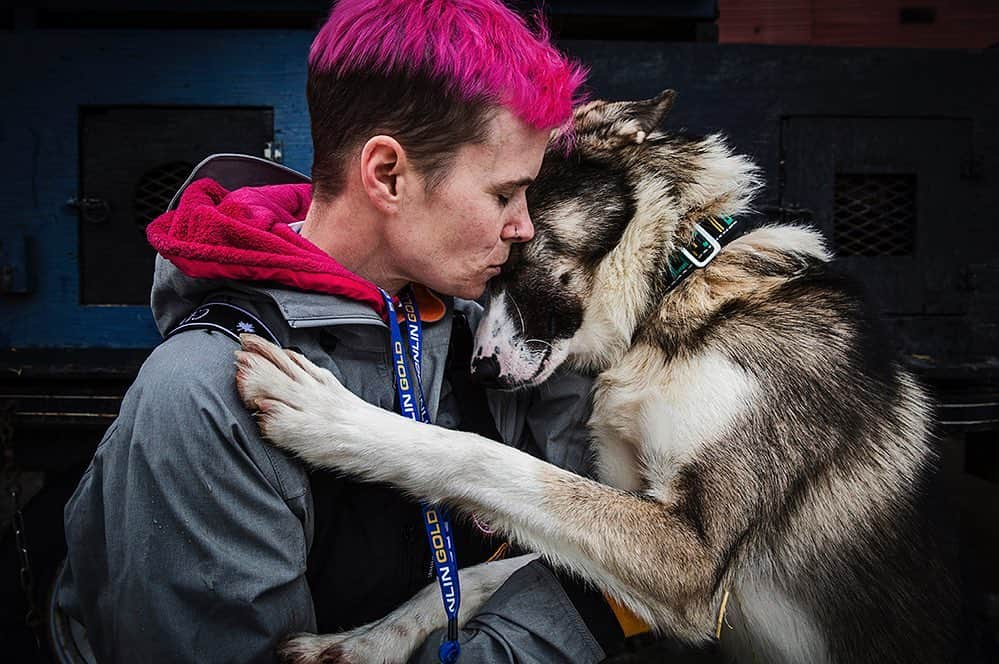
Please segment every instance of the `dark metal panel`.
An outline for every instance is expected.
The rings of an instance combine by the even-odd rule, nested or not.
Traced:
[[[716,0],[618,0],[613,2],[606,0],[549,0],[545,4],[546,12],[555,15],[559,14],[605,16],[658,17],[689,18],[712,20],[716,18],[718,9]],[[533,6],[537,6],[536,2],[527,1],[518,4]]]
[[[29,239],[21,233],[5,233],[0,236],[0,294],[25,294],[30,292],[32,288],[32,283],[30,271],[29,246]]]
[[[209,154],[223,152],[262,154],[266,145],[273,140],[273,109],[261,108],[83,107],[80,114],[81,200],[88,203],[80,208],[80,300],[82,304],[148,304],[155,253],[145,239],[145,226],[167,208],[171,198],[196,165]]]
[[[40,8],[34,11],[34,23],[41,29],[300,29],[317,30],[329,12],[330,2],[264,3],[213,3],[209,5],[190,3],[146,3],[140,6],[93,8]],[[559,27],[570,26],[573,32],[579,32],[580,24],[574,19],[585,18],[626,19],[658,19],[661,26],[668,28],[663,18],[683,22],[715,22],[718,3],[714,0],[673,0],[666,2],[655,0],[550,0],[542,7]],[[534,0],[507,0],[508,5],[525,14],[536,12],[539,3]],[[594,37],[609,38],[606,23],[602,35],[599,24],[587,31]],[[630,34],[641,33],[642,25],[631,25]],[[618,20],[616,31],[627,28]]]
[[[873,285],[875,298],[891,306],[886,326],[907,362],[927,374],[953,370],[987,380],[999,370],[999,307],[985,305],[995,297],[999,236],[999,189],[993,155],[998,154],[999,89],[981,84],[999,74],[999,51],[946,51],[676,44],[670,45],[573,42],[566,46],[591,67],[590,83],[596,97],[619,99],[650,97],[667,86],[679,90],[678,100],[663,124],[666,130],[694,134],[723,132],[737,151],[750,156],[762,167],[766,181],[756,203],[760,217],[809,223],[809,214],[791,209],[793,203],[816,209],[822,200],[830,214],[835,191],[836,156],[841,153],[863,173],[924,173],[917,181],[917,232],[914,247],[920,256],[852,257],[847,261],[866,284]],[[811,148],[801,147],[795,164],[782,167],[781,132],[786,120],[805,122],[813,117],[824,137],[811,137],[805,124],[797,136]],[[857,136],[844,129],[823,128],[822,121],[840,123],[842,118],[856,118]],[[801,197],[782,194],[781,177],[798,178]],[[831,231],[827,215],[824,230]]]
[[[830,239],[842,265],[865,282],[879,311],[887,315],[942,314],[964,314],[967,307],[962,271],[968,242],[978,235],[980,220],[966,205],[968,184],[961,176],[961,164],[972,155],[972,124],[969,119],[927,118],[787,117],[781,122],[782,176],[781,206],[807,209],[808,218]],[[871,207],[863,212],[870,225],[866,229],[855,214],[844,220],[844,206],[853,205],[857,211],[869,203]],[[899,228],[875,221],[879,218],[909,220],[910,228]],[[859,240],[868,245],[873,255],[854,255],[860,250],[842,251],[843,247],[854,247]],[[880,239],[864,235],[865,230],[874,230]],[[838,197],[840,224],[836,223]]]

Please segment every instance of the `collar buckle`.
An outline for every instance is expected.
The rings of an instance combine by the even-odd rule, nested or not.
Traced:
[[[708,244],[710,250],[705,258],[699,258],[694,255],[684,247],[679,248],[681,252],[689,262],[698,268],[703,268],[709,264],[721,251],[721,246],[717,240],[699,224],[695,224],[694,229]]]

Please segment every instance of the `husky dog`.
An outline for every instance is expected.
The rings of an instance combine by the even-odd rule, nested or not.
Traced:
[[[302,357],[247,335],[237,356],[239,390],[269,440],[316,466],[338,469],[367,480],[392,483],[411,494],[483,517],[511,539],[592,583],[661,633],[695,644],[718,638],[723,652],[738,662],[863,663],[951,662],[959,606],[943,551],[921,505],[935,468],[928,400],[914,379],[893,360],[851,281],[836,275],[820,236],[804,227],[764,226],[731,241],[705,266],[675,284],[676,256],[711,224],[745,215],[759,180],[757,168],[714,135],[699,139],[671,136],[657,129],[675,97],[670,91],[641,102],[592,102],[577,109],[569,148],[550,149],[528,197],[537,237],[527,245],[515,245],[510,261],[490,286],[489,304],[477,332],[473,370],[505,389],[541,382],[563,363],[597,373],[589,424],[599,484],[507,447],[471,434],[416,423],[367,404]],[[300,661],[401,661],[444,619],[431,586],[385,619],[344,635],[295,637],[283,653]],[[526,560],[520,558],[463,570],[462,621]]]

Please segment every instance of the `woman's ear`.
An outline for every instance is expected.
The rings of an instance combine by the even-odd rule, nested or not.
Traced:
[[[396,212],[400,202],[399,179],[408,175],[408,164],[405,152],[401,145],[392,136],[376,135],[368,140],[362,148],[360,155],[360,172],[363,189],[373,205],[384,212]]]

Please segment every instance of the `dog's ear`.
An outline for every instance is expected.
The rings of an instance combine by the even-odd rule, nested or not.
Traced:
[[[647,135],[658,128],[673,105],[676,97],[676,92],[668,88],[652,99],[643,100],[631,103],[630,111],[633,115],[635,122],[639,128],[639,132],[643,132]]]
[[[676,92],[672,90],[666,90],[655,97],[646,100],[609,102],[605,101],[594,101],[577,109],[574,120],[576,133],[580,136],[590,135],[602,142],[620,145],[631,143],[641,144],[649,134],[657,129],[675,100]]]

